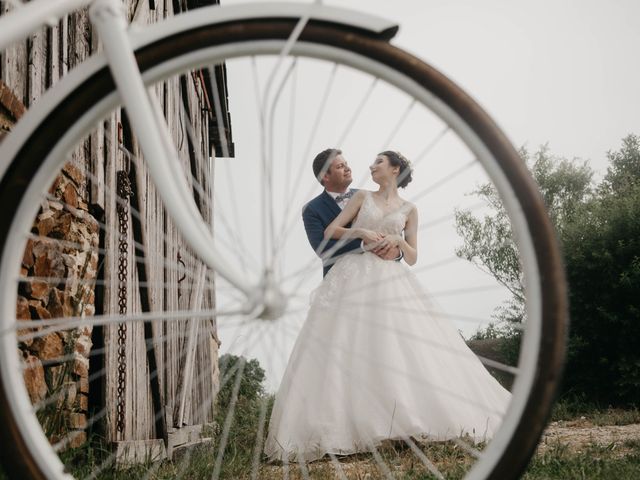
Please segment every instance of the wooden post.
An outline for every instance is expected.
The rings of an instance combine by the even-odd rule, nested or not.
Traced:
[[[198,328],[202,320],[195,318],[189,320],[189,331],[186,348],[186,356],[179,383],[180,387],[180,392],[175,424],[176,428],[181,428],[185,423],[185,406],[187,402],[187,393],[191,390],[194,371],[194,361],[196,352],[198,332]],[[195,312],[200,311],[202,300],[202,292],[205,281],[205,267],[201,263],[196,274],[196,284],[191,296],[191,310]]]

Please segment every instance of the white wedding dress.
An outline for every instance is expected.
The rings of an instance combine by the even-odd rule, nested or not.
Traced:
[[[436,314],[425,290],[407,266],[400,262],[383,260],[369,252],[346,255],[339,259],[312,295],[308,316],[295,344],[275,400],[264,450],[269,459],[293,462],[317,460],[327,453],[344,455],[369,450],[383,440],[410,437],[427,440],[445,440],[467,434],[476,442],[491,438],[499,425],[511,396],[489,373],[467,346],[451,321]],[[402,232],[411,206],[407,203],[396,212],[385,216],[368,193],[353,225],[389,234]]]

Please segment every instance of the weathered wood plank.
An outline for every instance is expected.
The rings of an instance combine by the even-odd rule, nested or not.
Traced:
[[[86,59],[91,53],[91,27],[88,15],[88,8],[71,13],[68,17],[67,48],[68,68],[70,69],[78,65]]]
[[[186,426],[179,429],[174,429],[169,432],[167,444],[167,457],[171,459],[175,451],[182,448],[186,448],[192,445],[199,444],[203,442],[208,442],[213,440],[213,438],[207,436],[207,430],[211,429],[214,426],[210,424],[199,424],[201,425],[190,426]]]
[[[105,207],[105,194],[104,187],[105,165],[105,122],[100,122],[91,134],[91,154],[88,163],[90,173],[92,177],[90,182],[89,203],[94,210],[104,211]],[[91,52],[98,52],[102,50],[102,46],[100,41],[98,35],[91,35]]]
[[[60,45],[60,40],[59,33],[60,25],[58,22],[56,25],[47,28],[47,63],[45,75],[46,79],[45,81],[47,89],[57,82],[59,78],[59,65],[60,57],[59,53]]]
[[[92,132],[90,139],[90,144],[91,154],[89,160],[89,171],[91,174],[89,198],[89,203],[93,209],[98,208],[100,212],[105,210],[105,159],[106,155],[105,148],[105,122],[100,122]]]
[[[163,439],[149,439],[147,440],[137,440],[121,441],[115,442],[116,451],[115,456],[116,465],[120,467],[130,466],[152,462],[156,462],[161,461],[167,458],[167,452]]]
[[[106,232],[111,232],[105,235],[104,277],[107,282],[105,289],[104,304],[104,313],[106,314],[118,312],[118,291],[117,287],[118,269],[117,265],[118,253],[118,238],[116,234],[118,226],[116,207],[116,171],[120,166],[118,150],[119,112],[114,112],[109,120],[105,125],[105,218]],[[117,350],[117,325],[106,325],[104,329],[104,344],[112,346],[105,351],[105,377],[106,419],[106,435],[108,440],[113,441],[121,438],[118,434],[116,429],[117,413]]]
[[[151,388],[151,382],[148,358],[148,349],[146,344],[145,325],[141,323],[136,323],[133,329],[132,336],[133,345],[131,354],[127,360],[132,367],[132,401],[137,415],[130,434],[132,439],[144,439],[157,437],[156,433]],[[134,199],[138,199],[138,218],[146,216],[147,208],[147,198],[148,194],[145,181],[146,171],[141,160],[143,157],[137,139],[133,135],[131,150],[134,159],[132,163],[138,171],[135,180]],[[129,263],[132,271],[128,273],[132,287],[130,294],[132,302],[131,312],[139,312],[144,310],[140,293],[139,285],[140,279],[138,275],[141,271],[135,267],[141,266],[136,262],[146,262],[145,253],[136,258],[133,240],[142,241],[133,237],[134,231],[132,227],[131,232],[132,258]]]
[[[59,47],[58,58],[59,56],[58,65],[58,78],[63,77],[67,72],[69,68],[69,16],[67,15],[60,20],[59,31]]]
[[[28,69],[28,42],[25,40],[10,45],[5,51],[2,57],[2,79],[13,92],[16,97],[28,108],[28,80],[29,76]],[[2,11],[3,14],[8,12],[12,9],[7,2],[3,2]]]
[[[28,86],[27,91],[28,101],[28,105],[32,105],[46,90],[47,76],[47,61],[48,57],[47,46],[47,42],[48,36],[46,28],[38,31],[31,37],[28,43]]]
[[[195,382],[193,377],[201,372],[196,371],[195,366],[196,351],[198,346],[198,342],[202,334],[199,328],[201,320],[194,318],[188,321],[188,336],[183,357],[183,365],[180,372],[178,386],[179,395],[175,417],[175,425],[179,428],[186,424],[189,424],[191,419],[191,406],[193,399],[192,390],[195,384],[197,388],[197,379]],[[189,310],[195,312],[200,311],[202,304],[206,270],[202,263],[195,268],[195,277],[194,286],[191,291]]]

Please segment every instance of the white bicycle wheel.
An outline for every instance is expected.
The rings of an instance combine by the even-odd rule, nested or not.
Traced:
[[[32,478],[97,477],[115,467],[116,452],[97,453],[97,447],[68,448],[83,430],[101,430],[103,438],[118,440],[117,388],[118,348],[129,348],[131,343],[87,347],[91,385],[104,385],[104,395],[81,408],[85,421],[52,428],[50,418],[75,388],[84,399],[81,382],[50,388],[36,399],[24,384],[35,371],[72,379],[79,362],[75,344],[69,340],[78,329],[90,327],[118,335],[117,294],[100,289],[118,274],[99,270],[101,262],[115,267],[118,208],[127,208],[128,267],[136,269],[133,299],[126,300],[129,333],[144,342],[136,357],[145,367],[126,370],[162,398],[146,395],[144,405],[136,405],[133,392],[124,393],[122,422],[133,424],[140,418],[149,437],[168,439],[167,405],[153,403],[180,398],[180,386],[173,384],[148,351],[168,353],[173,343],[187,341],[189,328],[199,328],[198,342],[211,342],[215,334],[247,356],[269,354],[264,365],[274,386],[290,351],[291,341],[305,316],[308,295],[319,280],[320,265],[311,252],[299,253],[296,246],[305,243],[298,210],[315,193],[301,179],[311,177],[311,160],[316,151],[335,144],[363,161],[352,166],[364,170],[368,158],[386,148],[399,149],[415,161],[416,178],[406,194],[425,214],[420,235],[437,235],[437,228],[452,221],[454,208],[469,206],[464,197],[478,180],[492,183],[499,192],[515,233],[526,286],[526,313],[517,365],[488,364],[513,376],[512,399],[498,432],[488,444],[473,445],[460,438],[455,443],[466,451],[455,471],[445,470],[431,454],[437,446],[408,439],[404,448],[375,446],[369,456],[373,474],[390,478],[407,473],[393,466],[413,457],[421,475],[511,479],[521,474],[535,448],[549,412],[561,370],[566,329],[566,295],[559,251],[540,196],[515,150],[483,110],[448,79],[427,64],[388,43],[391,32],[378,33],[326,21],[310,20],[290,50],[287,41],[299,20],[281,17],[207,24],[205,9],[196,16],[167,22],[166,30],[147,35],[135,53],[147,85],[164,85],[192,78],[190,72],[227,62],[237,164],[194,153],[185,160],[186,175],[200,201],[204,218],[213,221],[217,245],[256,282],[275,272],[274,280],[290,298],[283,316],[270,320],[238,314],[242,299],[184,248],[179,259],[166,245],[174,234],[151,187],[146,185],[144,162],[135,157],[135,135],[126,134],[123,146],[141,196],[130,204],[117,192],[115,178],[103,180],[86,166],[77,171],[65,166],[101,123],[118,109],[119,100],[106,65],[96,58],[59,87],[66,95],[31,113],[9,142],[10,158],[0,184],[0,202],[17,207],[1,211],[0,305],[3,309],[0,331],[0,419],[3,424],[3,462],[11,470]],[[474,321],[475,315],[449,309],[459,304],[482,305],[480,298],[496,286],[450,280],[461,272],[449,241],[436,248],[421,243],[423,282],[444,286],[433,298],[453,296],[454,302],[443,303],[451,321]],[[246,475],[260,478],[297,473],[306,478],[312,468],[325,468],[345,476],[347,458],[332,458],[311,465],[269,466],[260,461],[267,411],[261,408],[256,441]],[[216,450],[210,452],[211,465],[193,474],[187,462],[197,455],[185,454],[167,474],[162,463],[147,464],[151,475],[225,475],[227,438],[235,407],[233,400],[224,421],[218,425]],[[73,182],[75,174],[103,190],[110,206],[101,222],[90,218],[60,186],[59,175]],[[56,225],[39,228],[49,208],[74,228],[73,217],[81,222],[89,240],[70,240]],[[184,273],[192,282],[182,295],[203,298],[201,312],[180,309],[180,299],[164,295]],[[211,425],[216,391],[192,399],[191,416],[202,424]],[[44,365],[32,359],[33,344],[52,334],[56,345]],[[69,284],[77,303],[63,302],[54,316],[41,312]],[[24,254],[37,246],[50,261],[40,275]],[[149,225],[162,216],[165,228],[153,242],[148,236]],[[212,81],[212,114],[220,118],[220,93]],[[180,130],[187,145],[194,134],[194,125],[186,121]],[[191,396],[211,370],[194,372]],[[245,367],[243,362],[221,377],[223,383]],[[93,268],[94,276],[84,282],[79,276]],[[184,349],[177,368],[184,365],[190,349]],[[237,333],[238,341],[223,335],[226,328]],[[418,137],[424,148],[408,152]],[[387,111],[372,124],[363,119]],[[40,299],[33,289],[42,288],[49,297]],[[200,343],[190,350],[202,354]],[[189,169],[189,157],[199,161]]]

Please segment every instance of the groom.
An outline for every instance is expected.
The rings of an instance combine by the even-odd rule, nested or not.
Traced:
[[[352,181],[351,171],[340,149],[326,149],[319,153],[313,161],[313,171],[316,178],[324,188],[323,192],[304,206],[302,215],[307,236],[312,247],[316,253],[323,261],[323,277],[327,274],[339,256],[349,253],[363,253],[361,239],[355,239],[350,241],[325,258],[325,252],[332,250],[339,240],[333,239],[324,241],[324,230],[339,214],[357,190],[348,188]],[[399,260],[401,256],[398,246],[390,249],[375,248],[371,251],[386,260]]]

